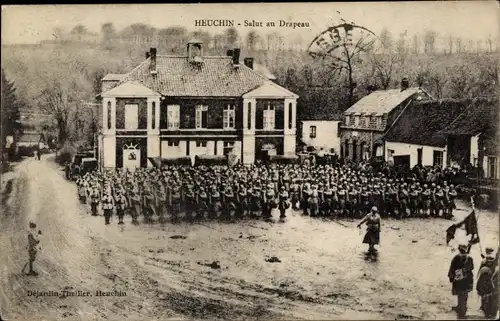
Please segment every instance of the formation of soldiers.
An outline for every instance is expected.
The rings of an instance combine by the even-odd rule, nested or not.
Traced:
[[[292,209],[314,217],[336,217],[359,218],[368,213],[373,206],[377,207],[381,216],[398,218],[415,217],[436,217],[451,218],[455,204],[457,193],[453,185],[441,179],[430,182],[410,173],[403,177],[389,176],[382,172],[374,172],[371,168],[363,169],[349,165],[294,165],[274,164],[270,166],[259,165],[230,167],[226,166],[198,166],[172,165],[161,168],[140,168],[134,171],[94,171],[76,179],[81,201],[90,204],[92,215],[97,215],[100,204],[108,225],[112,215],[116,214],[121,225],[126,212],[131,214],[133,224],[139,224],[138,217],[143,214],[145,222],[152,222],[156,216],[159,222],[165,222],[169,216],[173,221],[183,216],[194,219],[222,217],[254,217],[271,218],[273,209],[279,209],[281,219],[286,217],[287,209]]]

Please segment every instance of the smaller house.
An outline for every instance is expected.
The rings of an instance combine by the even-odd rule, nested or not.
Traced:
[[[328,151],[332,149],[338,154],[340,151],[340,121],[330,120],[305,120],[301,122],[302,136],[302,141],[305,145],[314,147],[318,150],[322,148],[323,150]]]
[[[393,162],[395,167],[402,166],[408,168],[412,168],[416,165],[429,166],[436,166],[445,167],[447,158],[447,149],[446,136],[439,132],[448,126],[461,112],[465,110],[468,105],[467,101],[447,100],[431,100],[419,102],[415,101],[410,104],[394,122],[384,135],[385,145],[385,160],[389,162]]]
[[[450,123],[441,133],[447,136],[448,162],[452,165],[457,165],[463,167],[470,165],[475,167],[482,168],[483,178],[499,179],[499,160],[498,155],[500,151],[499,144],[499,134],[498,125],[499,121],[498,98],[479,98],[471,101],[467,108]]]
[[[345,111],[343,117],[344,121],[341,127],[341,157],[355,161],[365,160],[371,157],[384,155],[383,140],[383,136],[410,103],[414,101],[426,100],[431,98],[429,94],[419,87],[410,87],[408,79],[404,78],[401,82],[401,87],[397,89],[380,90],[374,91],[362,98]]]
[[[45,142],[44,135],[40,133],[32,132],[24,132],[24,133],[20,135],[16,142],[17,147],[38,147],[41,149],[45,147]]]

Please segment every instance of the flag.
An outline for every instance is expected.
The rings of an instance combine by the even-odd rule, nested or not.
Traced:
[[[474,210],[464,219],[463,223],[465,226],[466,234],[469,235],[473,235],[473,236],[478,234],[478,232],[477,221]]]
[[[457,225],[456,224],[452,224],[446,231],[446,244],[448,245],[451,240],[454,239],[455,234],[457,227]]]
[[[469,246],[474,244],[479,243],[479,237],[478,233],[477,220],[473,210],[464,220],[458,223],[451,225],[446,231],[446,244],[448,245],[451,240],[454,239],[455,235],[456,229],[464,225],[465,229],[467,235],[472,235],[471,241],[469,242]]]

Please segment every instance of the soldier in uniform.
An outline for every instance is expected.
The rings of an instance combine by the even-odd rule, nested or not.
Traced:
[[[423,213],[425,217],[429,217],[431,214],[431,191],[426,183],[425,185],[424,183],[422,194],[421,192],[422,197],[423,211]]]
[[[242,216],[249,210],[247,198],[247,190],[246,186],[242,183],[237,194],[237,198],[236,203],[237,201],[237,207],[236,214],[241,217]]]
[[[300,204],[298,207],[297,204],[299,203],[300,199],[300,188],[299,181],[298,179],[294,179],[290,187],[290,194],[289,192],[291,199],[291,205],[293,210],[299,210]]]
[[[156,209],[155,208],[155,197],[153,189],[152,183],[149,179],[145,181],[144,188],[143,201],[144,209],[143,207],[144,220],[149,223],[152,222],[152,217],[154,214]]]
[[[319,195],[318,186],[315,184],[311,186],[311,191],[310,193],[308,206],[310,210],[310,213],[309,213],[311,217],[317,217],[319,213],[320,196]]]
[[[195,213],[196,209],[196,204],[194,186],[189,182],[185,185],[185,189],[184,198],[185,198],[184,202],[186,209],[186,216],[190,218],[193,218],[193,214]]]
[[[198,201],[197,203],[199,204],[198,211],[196,217],[197,219],[204,218],[205,214],[209,208],[208,203],[208,196],[203,186],[201,186],[198,193]]]
[[[407,189],[406,188],[406,183],[402,183],[400,186],[398,193],[399,193],[399,214],[401,218],[405,217],[408,215],[407,211],[409,194]]]
[[[334,192],[332,186],[329,184],[327,184],[324,191],[324,214],[329,217],[333,215],[334,213],[334,202],[333,200],[334,196]]]
[[[444,215],[445,214],[441,212],[443,211],[444,213],[444,193],[441,187],[441,186],[438,185],[435,192],[435,202],[434,206],[435,210],[435,215],[438,216]]]
[[[279,194],[279,203],[280,219],[284,219],[286,216],[286,211],[289,207],[290,209],[289,197],[288,193],[286,189],[286,186],[281,186],[281,190]]]
[[[265,218],[271,218],[272,216],[272,209],[276,207],[275,204],[275,198],[274,183],[270,183],[272,184],[268,184],[266,190],[263,194],[263,202],[264,206],[262,210],[262,216]]]
[[[136,225],[139,224],[138,219],[139,216],[141,212],[142,207],[141,200],[142,200],[139,189],[138,189],[137,185],[132,186],[131,197],[132,209],[131,213],[132,219],[132,224]]]
[[[452,183],[449,188],[449,190],[447,194],[448,199],[447,203],[446,214],[445,218],[450,219],[453,217],[453,210],[456,209],[455,198],[456,200],[457,194],[457,193]]]
[[[102,205],[104,213],[105,221],[106,225],[110,224],[110,218],[111,218],[114,205],[113,204],[113,199],[111,195],[111,193],[109,189],[107,189],[104,193],[104,195],[102,199]]]
[[[301,196],[302,201],[301,202],[301,206],[303,210],[303,214],[306,215],[308,215],[310,207],[310,198],[312,194],[312,190],[309,182],[306,179],[306,181],[303,185]]]
[[[348,201],[349,215],[352,219],[359,216],[359,209],[358,192],[353,184],[352,184],[348,193]]]
[[[409,197],[409,201],[410,215],[414,217],[419,215],[418,202],[418,198],[419,196],[417,188],[415,184],[411,184],[413,185],[410,185]]]
[[[339,188],[338,192],[339,206],[339,212],[341,217],[344,217],[347,213],[346,214],[347,196],[347,192],[344,184],[342,184]]]
[[[224,201],[225,199],[224,208],[224,214],[226,218],[230,218],[231,216],[232,210],[233,212],[236,208],[234,197],[235,197],[232,187],[229,184],[225,186],[224,193]]]
[[[362,187],[361,198],[361,206],[363,214],[365,214],[369,212],[373,205],[371,201],[371,191],[369,191],[366,185]]]
[[[127,207],[127,200],[122,189],[117,189],[117,194],[115,198],[116,209],[116,213],[118,217],[119,221],[118,224],[124,224],[123,220],[125,212],[125,208]]]
[[[165,218],[165,213],[167,206],[167,194],[165,186],[163,182],[163,178],[161,176],[158,181],[158,183],[156,191],[157,213],[159,217],[159,222],[161,223],[165,223],[166,219]]]
[[[80,201],[82,204],[86,204],[86,195],[87,181],[82,178],[80,178],[79,181],[79,185],[78,192]]]
[[[36,256],[38,249],[37,247],[40,242],[35,233],[36,225],[36,224],[31,222],[29,223],[30,231],[28,234],[28,246],[29,262],[24,266],[23,271],[25,270],[27,264],[28,266],[29,264],[29,271],[27,275],[31,275],[36,276],[39,274],[33,269],[33,264],[36,258]],[[41,235],[41,231],[38,231],[38,235]]]
[[[212,188],[211,196],[210,199],[210,203],[211,207],[209,215],[212,217],[217,217],[219,212],[221,208],[221,204],[220,195],[219,191],[215,185]]]
[[[169,202],[173,219],[176,220],[181,211],[182,193],[180,185],[179,187],[179,182],[176,180],[172,182],[172,185],[170,189],[170,202]]]
[[[260,187],[261,186],[257,185],[253,187],[253,191],[251,195],[252,201],[252,216],[257,216],[257,213],[260,211],[264,204],[262,202],[262,197],[261,195],[263,192]]]
[[[96,185],[91,190],[90,196],[91,202],[91,215],[93,216],[97,216],[98,214],[98,207],[100,199],[101,198],[100,193]]]

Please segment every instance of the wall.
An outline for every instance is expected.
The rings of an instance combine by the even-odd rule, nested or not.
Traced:
[[[147,129],[147,98],[116,98],[116,129],[125,129],[125,104],[138,104],[139,119],[138,120],[138,129]]]
[[[353,159],[353,155],[355,154],[356,160],[360,160],[361,150],[361,146],[364,142],[364,146],[368,146],[368,150],[372,152],[372,156],[375,156],[375,150],[377,145],[377,141],[381,140],[383,136],[383,131],[357,130],[341,128],[341,136],[340,145],[344,155],[341,154],[344,158],[347,152],[347,159]],[[373,145],[373,151],[372,148],[372,143]]]
[[[181,99],[171,98],[161,102],[160,119],[160,129],[167,129],[168,122],[167,109],[167,105],[179,105],[180,115],[180,129],[194,129],[196,125],[196,105],[208,105],[208,121],[207,125],[208,129],[223,129],[223,108],[229,104],[235,105],[235,128],[242,128],[242,103],[241,99],[223,99],[219,100],[209,99]]]
[[[478,159],[479,155],[479,136],[481,135],[477,135],[470,138],[470,158],[469,162],[474,166],[476,166],[476,164],[473,160]]]
[[[433,150],[443,151],[443,167],[447,166],[446,165],[447,153],[447,147],[437,147],[421,145],[408,144],[402,143],[391,142],[385,141],[385,160],[388,161],[389,159],[389,155],[388,150],[394,150],[393,156],[410,155],[410,166],[411,168],[418,164],[418,149],[422,147],[422,166],[433,166]]]
[[[302,140],[305,144],[319,148],[322,147],[326,150],[333,148],[337,153],[340,153],[340,148],[339,125],[340,121],[302,121]],[[310,138],[310,126],[316,126],[316,138]]]
[[[215,155],[219,156],[224,155],[224,142],[234,142],[235,149],[241,153],[241,140],[231,139],[220,139],[212,138],[200,137],[195,140],[177,139],[167,138],[163,138],[161,142],[161,158],[170,158],[183,157],[188,156],[187,153],[188,145],[189,147],[189,156],[194,159],[195,155]],[[175,140],[179,141],[179,146],[168,146],[168,140]],[[207,142],[206,147],[197,147],[196,141]]]
[[[256,158],[257,160],[260,156],[262,152],[262,147],[267,144],[271,144],[275,146],[276,148],[277,155],[283,155],[284,149],[284,141],[282,137],[256,137],[255,140],[255,152]]]

